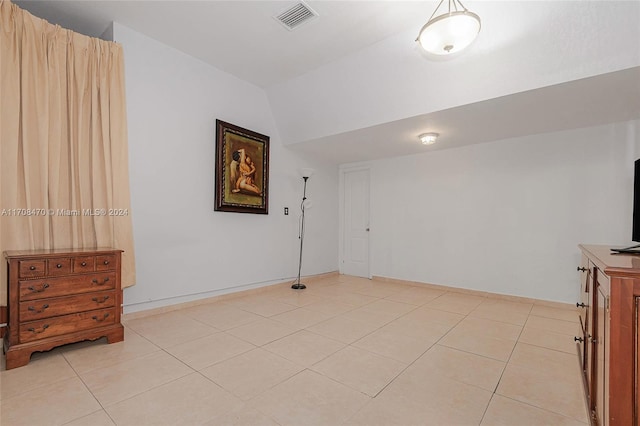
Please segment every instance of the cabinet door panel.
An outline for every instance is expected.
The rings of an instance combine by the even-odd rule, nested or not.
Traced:
[[[593,397],[595,389],[593,381],[594,373],[594,366],[595,354],[593,340],[595,334],[594,325],[596,306],[597,299],[596,294],[596,286],[598,269],[594,265],[590,263],[590,267],[588,273],[587,283],[588,299],[586,310],[586,319],[587,323],[585,327],[586,376],[587,380],[587,386],[589,397],[592,402],[590,409],[593,409]]]
[[[606,420],[605,400],[606,394],[607,372],[605,367],[606,349],[605,343],[607,338],[606,334],[608,329],[607,310],[607,299],[599,288],[597,294],[596,317],[596,334],[594,337],[595,353],[594,372],[594,412],[597,419],[597,424],[602,425],[609,424]]]
[[[635,317],[636,321],[635,328],[635,341],[636,343],[634,361],[635,365],[634,366],[635,381],[636,397],[634,402],[635,404],[635,414],[634,423],[636,426],[640,425],[640,360],[638,359],[640,356],[640,297],[635,296]]]
[[[591,271],[589,268],[589,262],[587,257],[583,255],[580,267],[578,268],[579,274],[580,288],[579,292],[578,309],[579,314],[583,328],[583,334],[586,333],[588,324],[588,308],[590,303],[589,298],[589,294]]]

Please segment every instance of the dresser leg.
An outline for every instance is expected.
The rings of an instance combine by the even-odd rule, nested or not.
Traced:
[[[29,363],[32,352],[23,350],[12,351],[10,347],[6,352],[6,370],[8,370],[26,365]]]
[[[120,342],[124,340],[124,329],[121,325],[120,328],[117,329],[107,334],[106,335],[107,340],[108,344]]]

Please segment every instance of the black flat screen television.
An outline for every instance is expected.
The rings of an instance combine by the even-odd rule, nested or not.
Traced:
[[[640,159],[635,161],[634,168],[633,206],[632,227],[632,241],[640,243]],[[640,244],[624,248],[611,248],[612,251],[620,253],[636,253],[640,254]]]

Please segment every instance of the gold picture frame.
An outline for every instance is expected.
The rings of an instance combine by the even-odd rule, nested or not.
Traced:
[[[216,124],[216,154],[215,177],[215,211],[220,211],[244,213],[268,214],[269,153],[269,136],[263,135],[217,119]]]

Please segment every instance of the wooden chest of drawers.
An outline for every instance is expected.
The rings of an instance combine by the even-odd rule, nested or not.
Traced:
[[[64,344],[107,337],[109,343],[123,341],[123,328],[120,322],[122,299],[120,280],[121,250],[107,249],[82,249],[78,250],[55,250],[9,251],[4,253],[8,268],[8,278],[7,282],[9,313],[8,324],[4,342],[7,369],[27,365],[33,352],[45,351]]]

